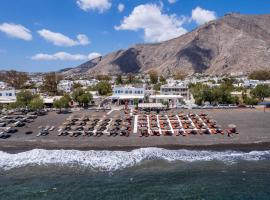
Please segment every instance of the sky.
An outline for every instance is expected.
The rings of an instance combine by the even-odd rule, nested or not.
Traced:
[[[34,72],[41,72],[54,71],[68,67],[75,67],[89,60],[116,50],[125,49],[135,44],[162,42],[182,35],[207,22],[223,17],[226,13],[233,12],[238,12],[242,14],[270,14],[270,0],[0,0],[0,70],[8,70],[13,69],[21,71]]]

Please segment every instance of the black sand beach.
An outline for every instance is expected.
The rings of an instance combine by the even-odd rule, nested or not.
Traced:
[[[218,135],[189,135],[185,137],[181,136],[160,136],[140,137],[134,133],[127,137],[116,136],[116,137],[109,136],[104,135],[100,137],[89,137],[81,136],[77,137],[63,136],[58,136],[57,133],[58,128],[70,114],[57,114],[53,112],[47,115],[39,117],[27,127],[19,128],[19,132],[13,134],[11,138],[4,140],[0,140],[0,150],[12,152],[24,151],[34,149],[66,149],[89,150],[129,150],[144,147],[158,147],[170,149],[221,149],[240,149],[244,150],[263,149],[270,149],[270,110],[264,111],[260,109],[231,109],[229,110],[204,110],[202,111],[213,117],[221,125],[223,129],[227,128],[228,124],[236,124],[240,134],[229,137],[226,135],[216,134]],[[56,129],[48,135],[43,137],[36,137],[39,130],[38,127],[41,126],[52,125],[56,127]],[[85,114],[101,117],[107,114],[105,112],[98,112],[87,110]],[[113,117],[119,115],[119,111],[113,111],[109,117]],[[34,133],[30,135],[26,135],[25,132],[30,130]],[[201,113],[201,110],[192,110],[192,112]],[[81,112],[71,114],[81,115]],[[184,110],[185,114],[189,112],[189,110]]]

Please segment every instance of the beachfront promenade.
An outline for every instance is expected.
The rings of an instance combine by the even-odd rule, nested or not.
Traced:
[[[173,132],[173,126],[176,126],[175,122],[181,122],[178,117],[174,118],[170,122],[168,115],[163,116],[166,121],[165,126],[168,130],[162,132],[160,125],[160,120],[157,120],[157,126],[161,136],[153,135],[149,135],[149,137],[140,137],[140,128],[138,126],[140,115],[133,117],[130,124],[125,123],[125,128],[132,131],[127,135],[110,135],[106,134],[98,135],[96,133],[92,135],[80,135],[77,137],[68,135],[64,136],[59,134],[59,129],[66,123],[67,119],[71,119],[75,117],[88,116],[98,119],[108,119],[104,126],[107,132],[107,126],[111,123],[118,123],[116,119],[123,119],[127,115],[122,111],[105,112],[101,111],[98,112],[89,110],[74,112],[70,114],[58,114],[54,112],[50,112],[46,115],[40,116],[31,123],[23,127],[18,128],[18,132],[14,133],[10,138],[4,140],[0,139],[0,149],[14,151],[26,150],[35,148],[50,149],[130,149],[144,147],[184,148],[230,148],[239,148],[243,147],[270,148],[270,112],[268,109],[264,114],[263,110],[253,109],[230,109],[226,110],[203,110],[204,113],[216,120],[223,130],[227,129],[228,124],[235,124],[239,133],[228,137],[227,134],[189,134],[181,135]],[[45,136],[36,137],[42,127],[53,126],[56,127]],[[173,110],[177,113],[182,111],[186,114],[192,112],[196,115],[202,114],[202,110]],[[190,126],[194,126],[192,121],[189,117],[190,122]],[[148,114],[146,123],[150,123]],[[165,134],[167,131],[172,134]],[[158,118],[163,115],[157,115]],[[24,134],[31,132],[31,134]]]

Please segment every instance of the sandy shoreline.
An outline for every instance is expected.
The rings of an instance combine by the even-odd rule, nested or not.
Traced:
[[[235,110],[206,110],[205,112],[214,117],[223,128],[232,123],[236,124],[240,133],[239,135],[235,135],[231,138],[221,134],[215,135],[190,135],[186,137],[180,136],[162,136],[140,137],[136,134],[132,134],[128,137],[120,137],[122,136],[110,137],[106,136],[96,137],[91,136],[89,137],[80,136],[76,138],[68,136],[57,136],[57,130],[44,137],[36,137],[36,134],[30,135],[24,135],[25,131],[32,130],[36,133],[38,131],[37,126],[48,124],[52,124],[58,127],[69,115],[58,115],[54,113],[44,116],[38,118],[33,124],[29,124],[29,127],[22,128],[9,139],[5,140],[0,140],[0,150],[7,152],[16,152],[25,151],[33,149],[48,149],[52,150],[63,149],[88,150],[123,150],[127,151],[140,148],[149,147],[156,147],[169,149],[210,150],[241,150],[245,151],[252,150],[270,150],[270,113],[269,109],[265,114],[262,110],[250,109],[237,109]],[[98,115],[103,115],[107,113],[98,113]],[[91,114],[92,111],[85,111]]]
[[[169,150],[185,149],[190,150],[204,150],[223,151],[227,150],[242,151],[257,151],[270,150],[270,142],[259,143],[239,144],[223,144],[201,145],[160,145],[150,146],[152,145],[146,146],[81,146],[74,146],[70,145],[66,146],[63,145],[59,146],[52,145],[48,143],[40,144],[42,143],[34,144],[16,144],[12,146],[10,145],[5,145],[0,147],[0,151],[3,151],[9,153],[16,153],[23,152],[35,149],[54,150],[76,150],[85,151],[94,150],[101,151],[99,150],[118,151],[131,151],[135,149],[152,147],[168,149]]]

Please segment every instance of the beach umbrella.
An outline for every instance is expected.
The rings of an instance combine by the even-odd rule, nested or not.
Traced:
[[[67,127],[62,125],[61,125],[57,128],[61,129],[65,129]]]
[[[232,129],[235,129],[237,126],[233,124],[229,124],[228,127]]]
[[[124,131],[128,128],[125,127],[121,127],[120,131]]]
[[[127,126],[131,124],[128,122],[123,122],[122,124],[123,126]]]
[[[141,130],[143,131],[147,131],[149,129],[146,127],[142,127]]]
[[[79,125],[83,122],[79,121],[76,121],[75,124],[77,125]]]

